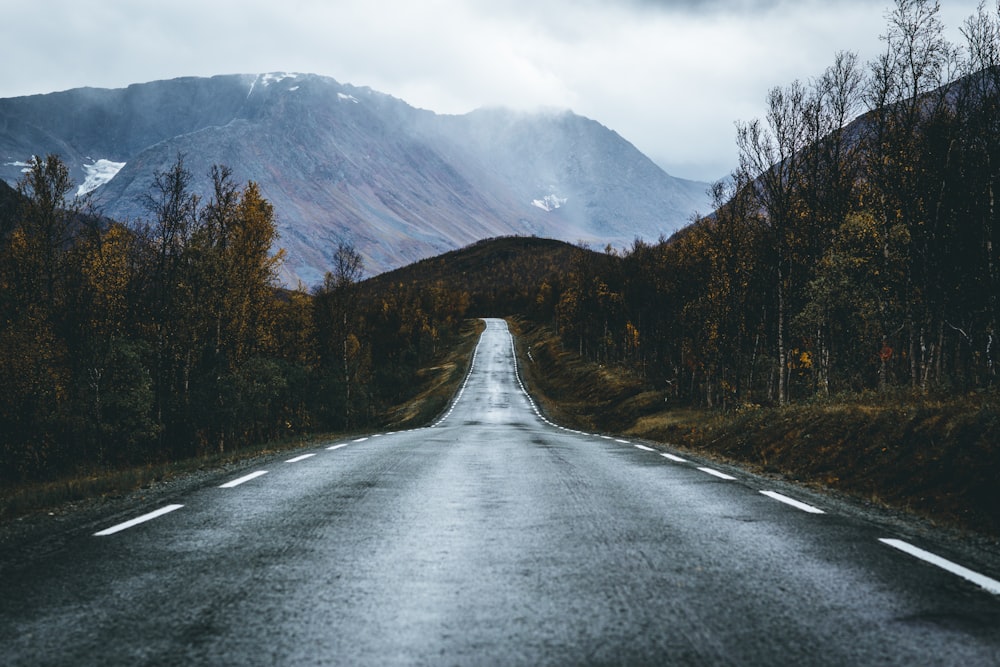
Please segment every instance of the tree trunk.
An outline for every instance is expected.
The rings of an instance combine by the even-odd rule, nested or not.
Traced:
[[[787,405],[787,352],[785,342],[785,296],[783,271],[779,262],[778,275],[778,306],[777,329],[778,361],[778,403],[782,406]]]

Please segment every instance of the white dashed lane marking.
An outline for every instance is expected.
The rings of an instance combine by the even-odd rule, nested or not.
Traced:
[[[816,514],[825,514],[823,510],[783,495],[779,493],[771,491],[760,491],[760,493],[771,498],[806,512]]]
[[[735,480],[736,478],[725,473],[706,467],[698,467],[698,470],[714,476],[721,479],[726,480]]]
[[[665,453],[661,452],[660,455],[663,457],[675,462],[682,463],[686,463],[689,462],[685,459],[675,455],[669,453]]]
[[[184,505],[178,504],[171,504],[141,516],[98,532],[93,535],[98,536],[104,536],[111,535],[148,521],[181,508]]]
[[[293,458],[286,461],[286,463],[295,463],[307,459],[316,455],[315,453],[307,453],[309,454],[304,454]]]
[[[983,575],[898,539],[881,538],[879,541],[917,558],[963,578],[981,587],[994,595],[1000,595],[1000,582],[989,577]]]
[[[264,470],[259,470],[221,485],[219,488],[233,488],[268,473],[268,471]]]
[[[329,451],[333,451],[347,446],[347,442],[342,444],[334,445],[326,448]],[[364,437],[363,439],[357,440],[354,442],[359,442],[365,440]]]

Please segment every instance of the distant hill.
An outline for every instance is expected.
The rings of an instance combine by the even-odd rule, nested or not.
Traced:
[[[254,180],[275,207],[282,247],[287,251],[285,283],[319,283],[339,242],[350,242],[362,253],[369,276],[490,237],[517,235],[550,237],[573,243],[625,246],[638,236],[651,241],[670,234],[710,207],[705,184],[671,177],[616,133],[594,121],[567,112],[522,113],[496,109],[449,117],[414,108],[397,98],[316,75],[267,74],[188,78],[140,84],[114,90],[84,88],[45,95],[0,99],[0,178],[14,184],[31,155],[60,154],[83,192],[91,192],[105,214],[122,220],[146,216],[140,197],[149,191],[155,172],[166,170],[180,153],[196,179],[195,190],[207,196],[211,164],[228,164],[239,181]]]
[[[467,293],[469,300],[468,315],[476,317],[503,316],[513,314],[530,315],[543,306],[535,301],[544,283],[548,283],[555,294],[559,294],[561,282],[572,269],[579,253],[595,253],[562,241],[532,237],[502,237],[488,239],[369,278],[361,283],[362,293],[377,298],[396,289],[427,291],[438,285],[447,286],[450,290],[456,287]]]

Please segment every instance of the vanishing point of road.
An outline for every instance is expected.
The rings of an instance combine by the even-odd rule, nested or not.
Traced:
[[[842,501],[622,437],[574,432],[542,418],[520,383],[511,337],[503,320],[488,320],[464,385],[441,420],[426,428],[327,442],[224,478],[66,529],[48,547],[7,545],[0,559],[0,664],[9,665],[899,665],[1000,665],[1000,557],[969,564],[867,517]]]

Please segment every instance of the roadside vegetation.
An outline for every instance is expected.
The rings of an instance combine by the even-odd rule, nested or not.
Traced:
[[[295,436],[251,444],[229,452],[210,452],[177,460],[114,468],[81,466],[75,471],[47,480],[29,480],[3,486],[0,490],[0,521],[37,511],[54,509],[97,498],[114,498],[198,471],[218,469],[252,459],[312,446],[317,443],[345,437],[352,434],[330,432]],[[403,403],[388,408],[378,419],[357,429],[355,433],[379,427],[397,430],[425,425],[443,412],[468,372],[473,350],[484,327],[479,320],[465,321],[453,345],[431,366],[419,369]]]
[[[346,432],[423,419],[448,400],[440,374],[459,373],[462,363],[449,359],[462,337],[468,293],[400,280],[379,284],[363,282],[363,262],[352,246],[340,244],[334,265],[319,286],[280,289],[277,280],[281,259],[272,207],[254,183],[237,184],[225,165],[211,168],[212,195],[204,201],[191,191],[191,177],[181,155],[167,172],[159,173],[146,199],[149,219],[124,222],[105,219],[70,194],[76,189],[58,155],[33,159],[16,191],[0,187],[0,497],[9,498],[19,488],[69,484],[68,495],[82,493],[80,479],[142,479],[184,461],[223,458],[320,433]]]
[[[861,501],[910,512],[947,526],[969,529],[1000,539],[1000,393],[993,391],[939,399],[907,392],[857,394],[780,406],[747,406],[731,410],[673,405],[669,393],[649,387],[625,369],[597,364],[564,347],[553,329],[514,318],[510,325],[518,334],[518,351],[524,380],[545,411],[558,422],[586,430],[628,435],[734,463],[761,473],[846,493]]]

